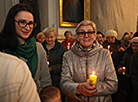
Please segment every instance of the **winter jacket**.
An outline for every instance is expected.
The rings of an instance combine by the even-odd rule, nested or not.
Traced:
[[[79,83],[87,82],[88,76],[92,73],[90,72],[95,71],[97,76],[97,81],[96,86],[97,92],[91,97],[89,97],[89,102],[98,102],[100,99],[100,102],[112,102],[111,95],[117,91],[118,83],[118,82],[115,70],[110,53],[107,49],[105,49],[96,41],[95,45],[94,43],[94,48],[89,52],[84,52],[79,50],[78,47],[79,45],[77,41],[70,51],[65,52],[64,56],[63,57],[63,61],[61,77],[61,82],[60,84],[62,92],[67,96],[67,98],[66,102],[78,102],[77,100],[85,102],[87,102],[87,97],[82,96],[83,101],[78,97],[77,97],[75,93],[76,93],[77,85],[78,87]]]
[[[129,75],[130,73],[130,64],[131,58],[133,54],[132,47],[130,46],[126,51],[124,54],[122,61],[119,63],[118,68],[119,70],[119,68],[124,66],[125,68],[126,66],[126,70],[125,73]]]
[[[46,42],[45,40],[42,44],[45,50],[46,50],[47,56],[49,56],[48,59],[49,63],[49,67],[52,67],[52,72],[50,72],[52,81],[52,85],[53,85],[59,88],[60,78],[61,80],[61,75],[62,61],[63,55],[66,50],[66,49],[60,42],[56,41],[55,42],[55,46],[51,49],[48,51],[48,49],[46,47]]]
[[[108,43],[107,40],[103,43],[103,47],[107,49],[108,45],[110,45],[110,49],[109,49],[111,53],[112,51],[111,57],[112,55],[113,62],[116,70],[117,72],[117,68],[120,62],[121,60],[122,62],[122,57],[124,56],[124,52],[120,52],[117,50],[121,47],[124,47],[122,48],[126,49],[125,45],[119,40],[115,39],[115,42],[113,43]]]
[[[130,69],[131,67],[130,75],[132,83],[132,87],[133,85],[132,90],[132,99],[131,97],[132,101],[130,102],[137,102],[138,100],[138,53],[134,53],[134,56],[133,54],[132,58],[130,66],[131,65]]]

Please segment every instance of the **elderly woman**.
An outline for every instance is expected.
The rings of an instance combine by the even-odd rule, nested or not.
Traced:
[[[70,51],[65,52],[64,56],[63,57],[63,61],[61,77],[61,84],[60,82],[62,92],[67,96],[66,101],[67,102],[75,102],[79,101],[88,102],[112,102],[111,94],[115,93],[117,90],[118,82],[112,59],[109,51],[103,48],[96,40],[96,32],[97,34],[96,26],[93,22],[88,20],[84,20],[79,23],[76,28],[76,37],[77,41]],[[95,86],[88,84],[87,80],[92,71],[96,71],[97,81],[96,86]]]
[[[121,60],[122,62],[122,58],[126,49],[125,45],[120,41],[122,40],[118,40],[116,37],[117,37],[117,32],[114,30],[108,30],[105,34],[106,40],[103,44],[103,47],[107,49],[111,52],[111,54],[114,64],[116,71],[119,70],[117,68],[120,62]]]
[[[61,76],[62,60],[64,52],[66,51],[66,49],[61,43],[56,40],[57,36],[57,33],[55,29],[53,28],[48,28],[43,32],[46,38],[46,39],[42,44],[47,54],[47,60],[49,65],[49,69],[51,76],[52,81],[52,85],[55,86],[60,89],[59,85],[61,77]],[[63,101],[63,96],[62,99]]]

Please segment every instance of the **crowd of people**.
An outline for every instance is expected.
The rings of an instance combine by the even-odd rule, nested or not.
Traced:
[[[121,40],[118,40],[117,37],[118,33],[114,30],[108,30],[104,35],[101,31],[97,31],[96,24],[92,21],[88,20],[84,20],[79,23],[76,28],[75,34],[76,38],[73,39],[71,31],[65,31],[64,35],[66,40],[60,43],[57,38],[58,35],[55,29],[51,27],[48,27],[43,31],[37,34],[36,35],[37,25],[36,17],[31,7],[26,4],[20,3],[12,7],[9,11],[3,28],[0,34],[0,67],[1,71],[0,88],[0,102],[66,102],[136,102],[138,99],[138,60],[138,31],[134,34],[131,32],[125,32]]]

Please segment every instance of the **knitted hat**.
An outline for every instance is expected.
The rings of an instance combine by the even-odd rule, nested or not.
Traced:
[[[117,32],[114,30],[109,30],[105,33],[105,37],[109,36],[113,36],[116,37],[117,36]]]
[[[135,42],[138,43],[138,37],[135,37],[131,39],[131,43]]]

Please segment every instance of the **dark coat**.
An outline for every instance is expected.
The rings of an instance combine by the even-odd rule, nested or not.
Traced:
[[[130,46],[126,51],[124,54],[122,61],[119,63],[118,68],[119,70],[119,68],[124,66],[125,68],[126,66],[126,71],[125,72],[126,74],[130,74],[130,64],[131,58],[133,54],[132,47]]]
[[[59,88],[59,86],[61,75],[62,61],[63,55],[65,51],[66,53],[66,49],[63,45],[62,46],[60,42],[56,41],[55,40],[55,45],[52,49],[51,48],[49,52],[48,49],[46,47],[46,42],[45,40],[42,44],[45,50],[46,50],[47,56],[49,56],[48,60],[49,62],[49,66],[52,67],[51,77],[52,81],[52,85],[53,85]]]
[[[110,52],[112,52],[111,57],[112,55],[113,62],[116,70],[117,72],[117,68],[119,64],[122,60],[122,58],[124,54],[124,52],[120,52],[117,50],[121,47],[125,48],[126,50],[126,48],[123,43],[119,40],[116,39],[114,43],[108,43],[107,40],[103,43],[103,47],[107,49],[108,45],[110,45]]]
[[[133,85],[132,89],[133,87],[132,92],[132,102],[137,102],[138,100],[138,53],[134,53],[134,56],[133,54],[131,62],[131,65],[130,69],[131,67],[130,75],[132,83],[132,87]]]

